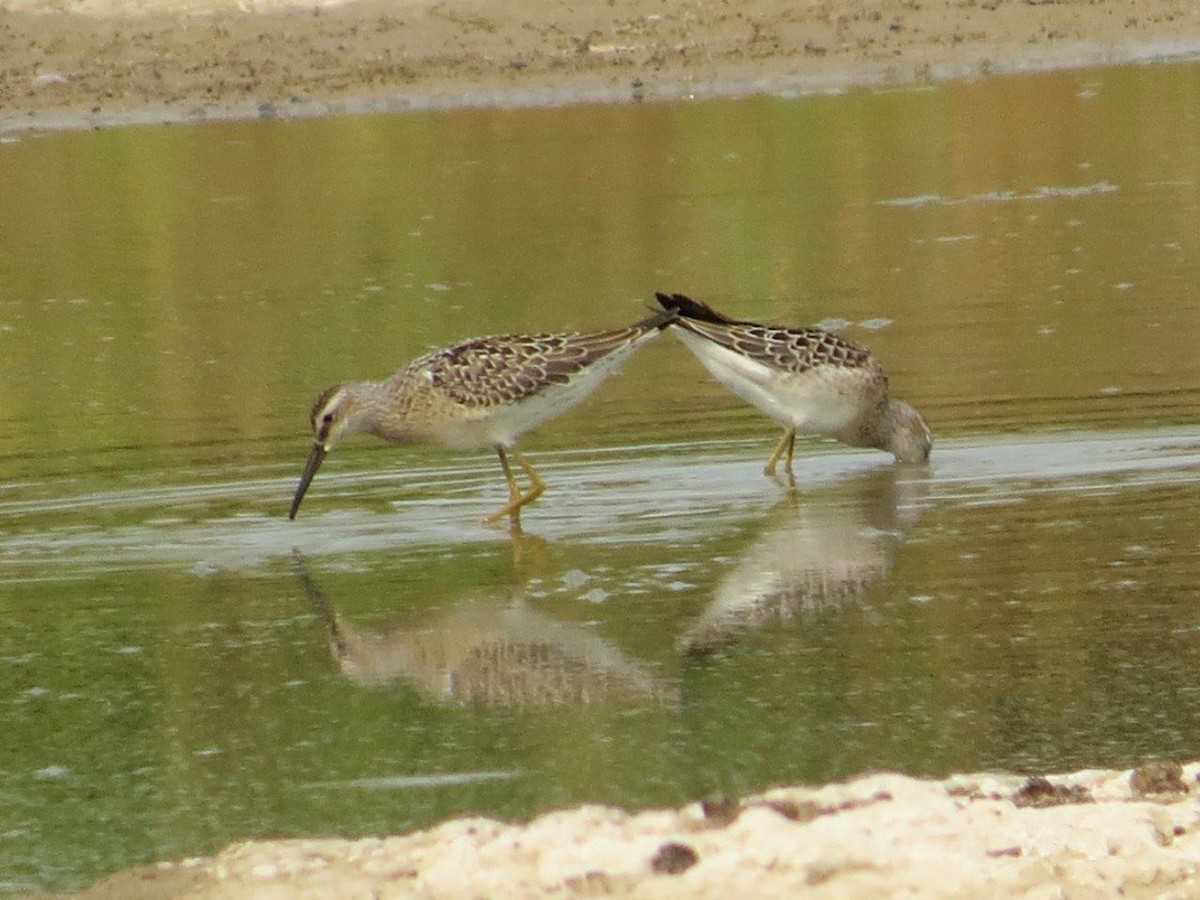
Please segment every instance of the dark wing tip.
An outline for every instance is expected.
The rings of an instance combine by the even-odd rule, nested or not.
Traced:
[[[661,310],[655,310],[651,307],[652,312],[650,316],[634,324],[632,327],[640,331],[659,330],[663,329],[678,318],[679,314],[676,310],[668,308]]]
[[[675,311],[681,317],[714,324],[750,324],[737,321],[721,314],[705,303],[692,299],[685,295],[678,293],[668,295],[657,291],[655,297],[665,310]]]

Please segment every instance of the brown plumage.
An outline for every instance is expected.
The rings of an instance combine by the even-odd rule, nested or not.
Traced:
[[[774,476],[779,461],[786,455],[786,468],[790,478],[796,433],[811,433],[832,437],[852,446],[883,449],[903,462],[926,462],[933,438],[922,416],[908,404],[890,397],[888,378],[880,363],[869,351],[835,334],[816,327],[792,328],[769,326],[727,317],[705,304],[680,294],[655,295],[665,310],[679,314],[671,325],[676,335],[688,346],[710,373],[741,398],[763,410],[785,428],[784,434],[764,470],[767,475]]]
[[[348,433],[366,432],[395,443],[432,443],[455,449],[496,448],[509,487],[510,502],[486,521],[495,521],[507,515],[517,524],[521,508],[536,499],[545,488],[541,478],[514,446],[519,436],[579,403],[606,377],[615,372],[631,353],[658,334],[676,315],[664,311],[628,327],[590,333],[509,335],[479,338],[425,354],[382,382],[348,382],[329,387],[317,398],[310,415],[315,441],[288,516],[294,518],[312,477],[335,442]],[[520,491],[507,460],[510,454],[531,481],[529,491]]]

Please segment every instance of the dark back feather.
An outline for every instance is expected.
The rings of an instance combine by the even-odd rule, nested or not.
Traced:
[[[873,360],[870,352],[848,340],[818,327],[788,328],[769,326],[727,317],[705,304],[680,294],[667,295],[659,293],[655,296],[664,309],[678,313],[675,327],[681,327],[772,368],[799,374],[819,366],[832,366],[842,368],[857,368],[871,365]]]

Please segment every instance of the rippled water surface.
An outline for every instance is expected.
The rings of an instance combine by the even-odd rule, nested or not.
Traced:
[[[884,768],[933,775],[973,768],[1039,771],[1200,754],[1200,561],[1195,522],[1200,496],[1200,67],[1168,66],[1075,72],[823,97],[430,114],[6,137],[0,148],[0,890],[70,888],[135,862],[207,853],[238,837],[396,832],[464,812],[516,817],[582,800],[642,807]],[[344,378],[380,378],[425,349],[479,334],[609,327],[641,317],[653,290],[688,291],[742,317],[837,326],[885,360],[895,392],[925,411],[939,439],[929,469],[896,469],[884,455],[805,441],[793,492],[759,474],[778,434],[764,417],[724,392],[668,334],[580,408],[523,442],[550,485],[517,536],[478,523],[507,496],[494,457],[349,440],[329,458],[293,523],[285,511],[309,445],[307,410],[320,388]]]

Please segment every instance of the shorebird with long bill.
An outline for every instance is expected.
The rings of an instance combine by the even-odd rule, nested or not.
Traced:
[[[523,507],[537,499],[546,488],[542,478],[515,446],[519,436],[579,404],[637,350],[656,337],[676,314],[666,310],[628,327],[590,333],[516,334],[475,339],[422,355],[387,380],[339,383],[322,392],[311,409],[314,443],[292,501],[288,519],[294,519],[311,482],[333,445],[350,434],[368,433],[397,444],[427,443],[458,450],[495,448],[509,489],[509,502],[483,521],[492,523],[508,516],[515,527]],[[509,457],[524,471],[530,485],[523,491],[513,474]]]

